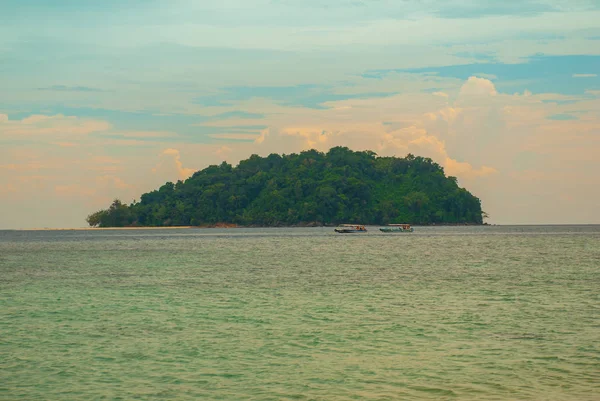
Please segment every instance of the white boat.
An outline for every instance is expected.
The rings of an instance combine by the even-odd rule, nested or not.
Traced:
[[[340,225],[334,229],[335,232],[340,233],[354,233],[367,232],[367,230],[364,225],[354,224],[342,224]]]
[[[413,232],[414,230],[415,229],[408,224],[389,224],[388,226],[380,228],[380,231],[388,233],[405,232]]]

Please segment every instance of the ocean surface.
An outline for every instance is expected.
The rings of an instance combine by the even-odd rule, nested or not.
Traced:
[[[5,400],[581,400],[600,400],[600,226],[486,226],[482,227],[417,227],[413,234],[382,234],[374,227],[366,234],[334,234],[331,228],[28,231],[0,231],[0,399]]]

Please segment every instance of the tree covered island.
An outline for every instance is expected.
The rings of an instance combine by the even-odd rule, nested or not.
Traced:
[[[333,225],[347,222],[380,225],[394,223],[427,224],[482,224],[483,214],[480,200],[465,189],[458,186],[456,177],[446,176],[442,167],[430,159],[410,154],[403,158],[391,157],[379,157],[372,151],[353,151],[344,147],[334,147],[326,153],[312,150],[286,155],[272,154],[266,157],[254,155],[235,166],[225,163],[213,165],[195,173],[185,181],[168,182],[156,190],[143,194],[140,201],[127,205],[116,199],[108,209],[95,212],[86,218],[90,226],[108,227],[213,226],[217,224],[251,226]]]

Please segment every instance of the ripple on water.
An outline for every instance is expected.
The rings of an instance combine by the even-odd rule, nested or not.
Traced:
[[[0,398],[14,400],[144,399],[269,400],[293,399],[306,400],[446,400],[593,400],[600,391],[600,344],[598,338],[600,228],[556,228],[443,227],[423,229],[411,236],[389,236],[374,232],[364,236],[334,236],[329,229],[298,229],[223,231],[197,230],[165,232],[95,232],[0,234],[0,312],[2,376]]]

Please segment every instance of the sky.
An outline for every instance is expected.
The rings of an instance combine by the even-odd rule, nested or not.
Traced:
[[[313,148],[323,151],[341,145],[356,150],[371,150],[382,156],[404,156],[408,153],[432,158],[480,200],[491,224],[599,224],[600,174],[600,0],[288,0],[128,0],[3,0],[0,4],[0,229],[85,227],[85,216],[108,206],[115,197],[128,203],[169,181],[184,180],[195,171],[225,161],[234,165],[253,154],[294,153]]]

